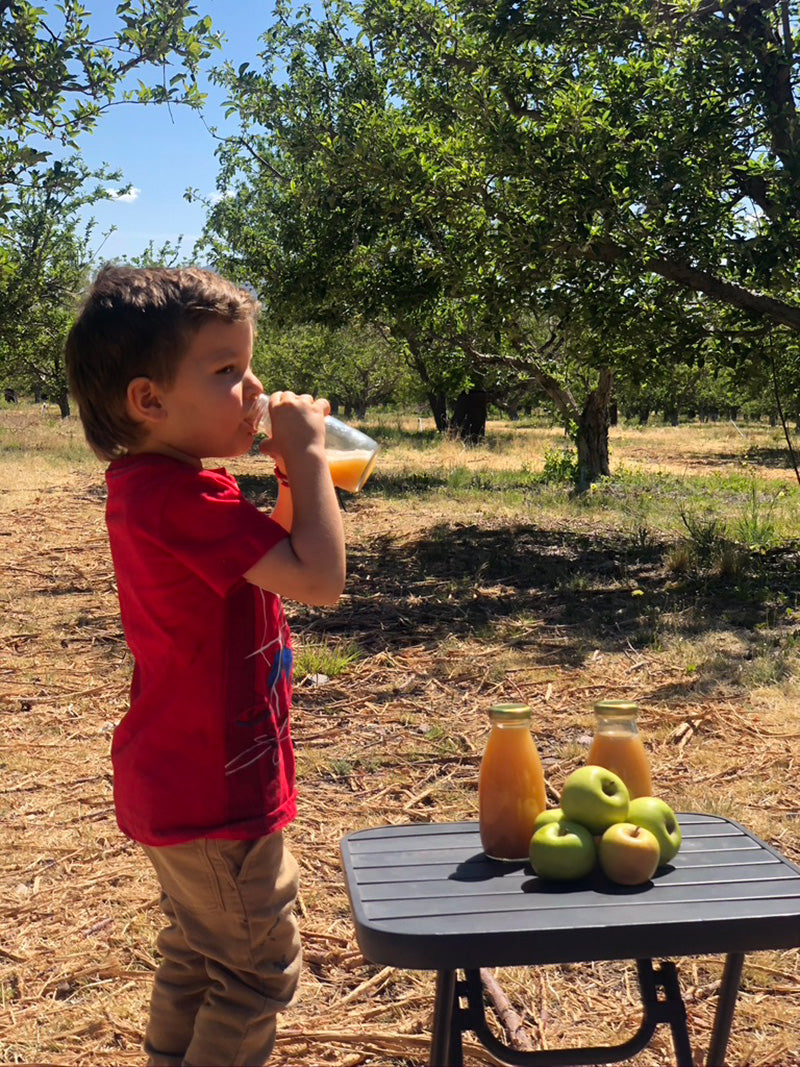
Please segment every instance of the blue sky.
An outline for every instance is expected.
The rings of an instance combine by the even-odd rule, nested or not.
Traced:
[[[123,171],[123,184],[130,183],[133,188],[130,198],[95,204],[88,213],[98,221],[94,234],[94,246],[101,246],[101,234],[114,225],[116,229],[98,251],[101,258],[131,257],[143,251],[152,239],[157,249],[166,240],[174,242],[183,234],[182,253],[187,258],[202,229],[205,210],[201,204],[189,204],[183,197],[187,187],[197,188],[202,195],[213,196],[218,163],[214,155],[215,143],[199,114],[190,109],[126,104],[113,107],[100,119],[95,131],[80,140],[80,154],[91,168],[106,163],[111,169]],[[230,58],[235,64],[256,60],[260,36],[272,21],[273,0],[195,0],[199,15],[211,15],[215,30],[223,32],[227,39],[222,50],[215,52],[210,65],[217,65]],[[202,85],[210,95],[206,107],[206,123],[222,128],[225,120],[220,105],[224,95],[214,86]],[[88,0],[89,11],[104,11],[108,0]],[[105,32],[113,21],[105,14],[95,21]]]

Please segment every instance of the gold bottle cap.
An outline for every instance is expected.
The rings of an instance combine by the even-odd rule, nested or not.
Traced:
[[[594,703],[594,710],[597,715],[603,717],[625,717],[636,716],[638,713],[638,705],[634,702],[623,700],[605,700]]]
[[[515,722],[522,722],[531,716],[532,710],[528,705],[517,703],[506,703],[492,706],[489,710],[490,717],[493,721],[510,723]]]

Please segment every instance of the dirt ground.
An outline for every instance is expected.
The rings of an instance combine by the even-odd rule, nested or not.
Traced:
[[[297,644],[355,642],[361,657],[342,674],[320,685],[307,678],[297,686],[293,721],[301,790],[300,814],[288,837],[303,871],[299,905],[306,968],[297,1004],[281,1020],[275,1064],[392,1065],[427,1063],[434,976],[367,964],[356,946],[337,850],[342,835],[373,824],[477,818],[477,772],[488,730],[485,710],[493,703],[517,699],[533,705],[536,736],[553,800],[566,774],[580,764],[590,738],[592,701],[618,695],[638,700],[659,793],[681,810],[705,810],[732,816],[800,863],[798,780],[800,725],[796,688],[790,678],[748,674],[768,637],[746,595],[720,583],[709,589],[706,618],[688,589],[668,589],[659,552],[632,553],[593,521],[549,519],[537,513],[390,491],[397,463],[387,451],[383,481],[346,505],[350,576],[346,595],[336,610],[288,610]],[[113,574],[105,537],[101,470],[81,459],[54,465],[30,455],[17,469],[4,465],[0,482],[0,548],[3,564],[0,679],[3,921],[0,930],[0,1063],[138,1065],[159,921],[155,879],[136,848],[115,828],[108,749],[114,725],[125,709],[131,666],[119,625]],[[634,967],[618,963],[496,972],[539,1047],[620,1042],[639,1025]],[[796,951],[753,954],[747,961],[728,1061],[731,1067],[800,1066],[800,960]],[[722,964],[720,958],[692,958],[679,963],[697,1062],[705,1058]],[[270,490],[257,459],[230,464],[256,499],[267,501]],[[667,1031],[630,1063],[658,1067],[674,1060]],[[631,462],[658,464],[662,446],[641,438]],[[774,576],[791,588],[796,563],[783,555]],[[678,622],[655,641],[652,627],[668,610]],[[492,1062],[468,1039],[467,1063]]]

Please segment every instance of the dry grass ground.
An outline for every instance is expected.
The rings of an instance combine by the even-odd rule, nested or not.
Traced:
[[[690,580],[665,567],[666,547],[651,528],[635,537],[609,513],[527,493],[451,491],[419,473],[540,469],[545,451],[561,444],[556,432],[530,429],[514,439],[499,427],[488,447],[466,452],[456,444],[388,447],[371,489],[345,505],[351,575],[346,596],[334,611],[289,610],[299,649],[354,643],[361,655],[325,685],[298,684],[294,717],[302,806],[289,838],[304,871],[300,909],[307,965],[297,1006],[282,1019],[275,1064],[393,1065],[426,1063],[434,976],[366,964],[354,940],[338,855],[340,836],[371,824],[475,818],[477,771],[487,733],[486,708],[501,700],[523,700],[535,706],[535,731],[553,795],[586,752],[593,700],[620,695],[637,699],[660,793],[679,807],[734,816],[798,863],[800,731],[794,638],[796,559],[788,549],[765,555],[759,582],[708,575]],[[108,753],[112,728],[125,708],[130,665],[119,625],[113,575],[104,532],[102,471],[84,450],[77,427],[31,409],[0,411],[1,703],[2,926],[0,930],[0,1063],[138,1065],[159,920],[155,878],[114,823]],[[638,1025],[635,971],[621,964],[497,972],[512,1002],[542,1047],[620,1041]],[[759,474],[793,486],[775,433],[748,429],[720,426],[613,432],[614,465],[682,474],[721,473],[741,465],[745,453]],[[800,1066],[800,962],[797,952],[756,954],[747,961],[728,1064]],[[706,1052],[721,969],[719,958],[696,958],[679,964],[697,1056]],[[262,462],[248,458],[229,465],[257,499],[270,496]],[[672,1061],[668,1035],[662,1034],[632,1063],[656,1067]],[[467,1063],[489,1061],[468,1041]]]

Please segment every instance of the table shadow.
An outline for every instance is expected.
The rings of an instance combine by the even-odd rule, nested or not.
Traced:
[[[489,880],[511,874],[515,874],[526,869],[531,870],[530,866],[527,861],[506,861],[494,860],[486,856],[485,852],[478,852],[457,864],[454,872],[447,876],[449,880],[469,882]]]
[[[484,852],[478,852],[459,863],[452,873],[448,875],[448,880],[464,882],[476,882],[523,874],[528,876],[520,884],[520,891],[528,894],[549,895],[563,895],[591,891],[604,896],[621,897],[636,896],[649,891],[655,882],[675,869],[671,863],[660,867],[649,881],[633,886],[628,886],[613,882],[598,868],[583,878],[572,880],[546,880],[537,876],[527,861],[502,861],[490,859]]]

